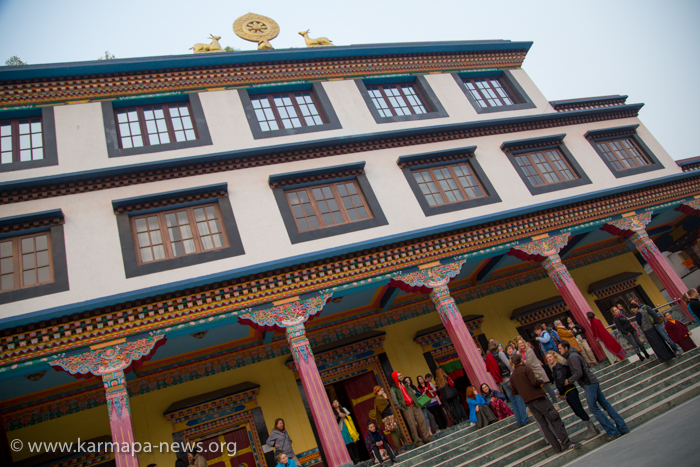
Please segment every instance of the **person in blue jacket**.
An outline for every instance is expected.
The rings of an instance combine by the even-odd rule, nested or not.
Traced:
[[[493,413],[488,403],[477,391],[473,386],[469,386],[466,391],[466,398],[469,408],[469,418],[471,423],[479,428],[486,426],[489,424],[497,421],[497,417]]]

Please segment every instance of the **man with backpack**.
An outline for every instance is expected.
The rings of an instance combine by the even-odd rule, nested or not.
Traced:
[[[561,340],[554,330],[548,331],[545,323],[535,328],[535,332],[537,335],[537,339],[540,344],[540,349],[543,356],[550,350],[557,351],[558,344]]]

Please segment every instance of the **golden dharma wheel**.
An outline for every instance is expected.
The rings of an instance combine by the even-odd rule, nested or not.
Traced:
[[[253,42],[259,42],[263,40],[269,41],[277,37],[280,31],[279,25],[273,19],[257,14],[250,13],[236,19],[233,24],[233,30],[235,34],[245,40]]]

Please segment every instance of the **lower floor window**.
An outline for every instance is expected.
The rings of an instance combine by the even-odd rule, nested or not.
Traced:
[[[138,249],[138,255],[140,263],[145,263],[189,255],[222,248],[228,246],[227,239],[220,220],[221,216],[215,204],[191,207],[132,217],[132,228]]]
[[[332,226],[371,218],[371,214],[356,181],[345,181],[327,185],[313,186],[301,189],[287,191],[286,196],[300,232],[328,227]]]
[[[52,282],[53,278],[51,259],[51,243],[49,231],[40,233],[0,240],[0,288],[2,292],[25,288]]]

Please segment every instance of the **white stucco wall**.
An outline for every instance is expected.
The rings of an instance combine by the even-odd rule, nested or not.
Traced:
[[[61,208],[65,215],[65,233],[70,291],[0,306],[0,318],[8,317],[226,271],[457,221],[678,173],[680,169],[642,124],[637,132],[666,168],[643,174],[616,179],[583,135],[589,130],[641,123],[635,118],[475,138],[402,148],[395,148],[218,173],[5,205],[0,218]],[[214,146],[107,159],[100,103],[56,107],[59,166],[4,174],[2,180],[42,176],[259,146],[265,146],[346,135],[541,113],[554,111],[523,70],[514,70],[514,74],[537,107],[533,109],[478,115],[451,75],[430,75],[426,78],[451,117],[447,118],[377,125],[371,116],[353,81],[323,83],[343,126],[342,130],[329,131],[253,141],[237,91],[221,91],[200,94]],[[113,200],[214,184],[227,182],[231,203],[245,250],[245,255],[130,279],[125,278],[116,220],[111,204]],[[268,182],[269,175],[348,163],[365,160],[367,177],[388,221],[385,226],[292,245]],[[429,217],[425,216],[396,161],[400,156],[463,147],[477,145],[476,157],[503,202]],[[566,132],[565,144],[591,180],[591,184],[536,196],[532,196],[500,147],[504,141],[545,136]]]

